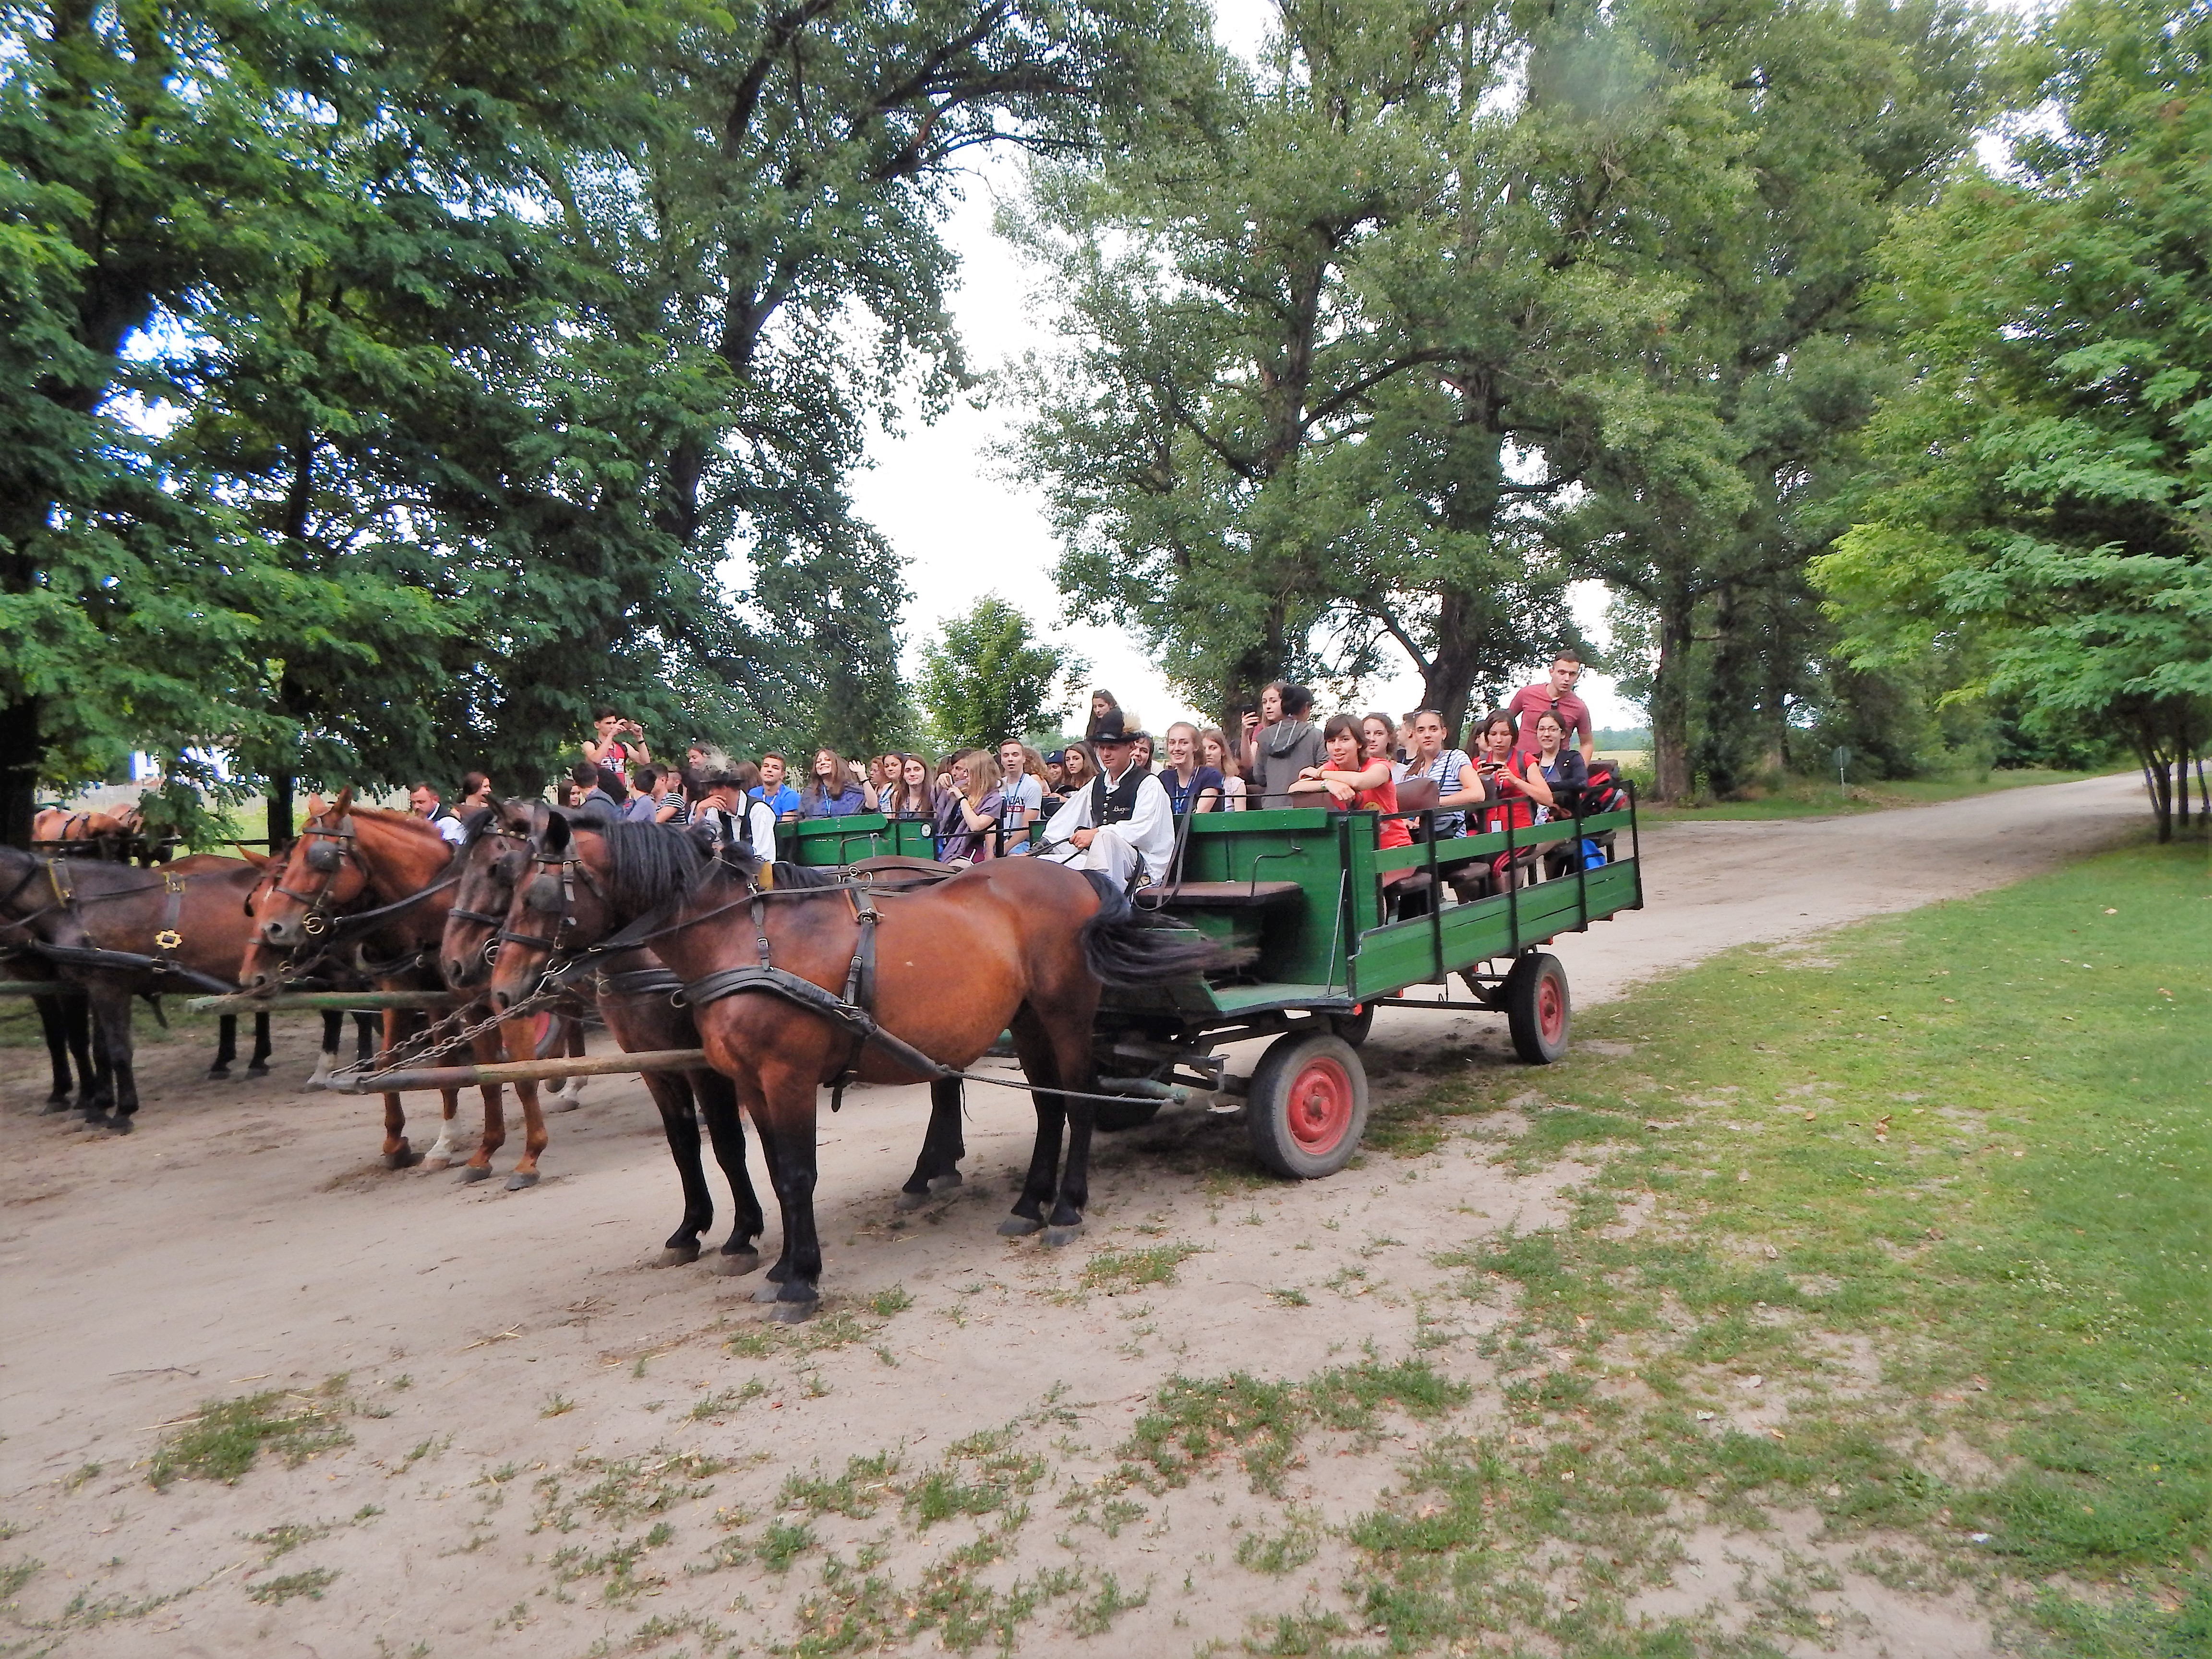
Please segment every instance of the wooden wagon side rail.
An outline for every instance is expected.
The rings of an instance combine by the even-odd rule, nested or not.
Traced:
[[[368,1012],[392,1009],[441,1010],[452,1007],[465,999],[449,991],[423,990],[279,993],[267,995],[237,994],[191,999],[186,1006],[196,1012],[228,1013],[273,1012],[305,1009]]]

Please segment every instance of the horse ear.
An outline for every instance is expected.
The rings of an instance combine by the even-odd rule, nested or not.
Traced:
[[[565,816],[556,813],[549,817],[544,833],[544,845],[548,852],[564,852],[571,843],[570,823]]]
[[[341,820],[346,816],[353,799],[354,791],[349,784],[343,789],[331,810],[335,817]]]
[[[304,803],[307,817],[311,821],[321,817],[327,810],[327,805],[319,792],[311,792]]]
[[[241,857],[250,863],[259,867],[266,867],[274,861],[270,855],[258,852],[240,843],[233,842],[234,846]]]

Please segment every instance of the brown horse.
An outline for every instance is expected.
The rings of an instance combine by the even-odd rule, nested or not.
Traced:
[[[219,993],[234,989],[230,978],[252,925],[244,907],[262,872],[252,861],[196,854],[175,861],[158,874],[101,860],[43,860],[18,849],[0,847],[0,945],[14,945],[46,960],[60,980],[82,988],[97,1030],[92,1098],[80,1101],[87,1122],[127,1133],[138,1105],[131,1030],[131,998],[185,989]],[[265,1070],[266,1040],[252,1061],[255,1071]]]
[[[893,1084],[971,1064],[1010,1028],[1036,1103],[1039,1127],[1026,1182],[1001,1233],[1066,1243],[1082,1229],[1093,1104],[1083,1095],[1093,1084],[1092,1024],[1103,986],[1154,982],[1231,964],[1231,956],[1188,932],[1151,927],[1110,885],[1042,859],[994,860],[945,882],[900,890],[827,882],[792,869],[770,895],[758,884],[760,865],[749,854],[652,825],[574,823],[556,817],[545,823],[532,878],[518,885],[490,988],[494,1006],[509,1006],[534,989],[552,955],[667,908],[667,919],[613,943],[647,941],[682,980],[710,1064],[733,1080],[756,1127],[782,1211],[782,1252],[759,1299],[776,1301],[778,1318],[804,1318],[817,1301],[822,1259],[813,1208],[817,1090],[845,1078]],[[848,992],[857,980],[874,1019],[920,1066],[826,1016],[819,994]],[[558,923],[543,907],[541,878],[562,895]],[[1069,1132],[1066,1170],[1059,1172],[1063,1126]]]
[[[410,814],[355,805],[349,788],[326,811],[313,799],[300,837],[252,896],[255,927],[241,946],[238,979],[248,990],[264,991],[328,958],[382,990],[446,989],[436,965],[438,946],[454,889],[453,849],[432,823]],[[409,1144],[400,1096],[385,1094],[384,1165],[397,1170],[422,1160],[432,1169],[447,1167],[453,1157],[458,1092],[443,1093],[441,1133],[425,1161]],[[422,1011],[386,1010],[381,1053],[389,1054],[406,1036],[429,1022]],[[471,1046],[479,1060],[501,1058],[498,1037],[488,1032]],[[488,1122],[497,1111],[498,1085],[483,1087]],[[530,1185],[537,1180],[533,1153],[517,1170]]]

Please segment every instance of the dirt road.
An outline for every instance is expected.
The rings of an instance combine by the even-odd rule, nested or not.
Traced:
[[[1188,1653],[1294,1607],[1346,1615],[1339,1528],[1397,1479],[1419,1427],[1386,1414],[1377,1432],[1316,1430],[1304,1440],[1285,1498],[1322,1529],[1318,1559],[1239,1547],[1284,1511],[1235,1471],[1152,1492],[1117,1475],[1132,1423],[1170,1375],[1291,1376],[1414,1352],[1475,1389],[1457,1431],[1497,1421],[1499,1390],[1476,1340],[1499,1310],[1453,1298],[1431,1254],[1557,1218],[1571,1165],[1517,1179],[1492,1159],[1514,1125],[1492,1121],[1426,1158],[1370,1161],[1332,1181],[1294,1188],[1258,1176],[1235,1119],[1182,1108],[1139,1133],[1103,1138],[1088,1240],[1059,1253],[994,1237],[1029,1147],[1028,1105],[1012,1091],[971,1091],[967,1188],[907,1217],[890,1204],[921,1137],[920,1091],[859,1090],[823,1129],[826,1314],[798,1331],[757,1323],[751,1280],[647,1267],[679,1207],[653,1115],[635,1083],[595,1082],[581,1110],[555,1118],[546,1182],[526,1194],[376,1167],[374,1103],[300,1091],[313,1037],[306,1020],[281,1030],[275,1078],[210,1085],[198,1040],[149,1048],[140,1133],[116,1141],[39,1115],[43,1057],[20,1048],[0,1056],[0,1649],[94,1656],[720,1654],[834,1632],[860,1651],[917,1627],[1022,1650]],[[1560,944],[1583,1002],[1741,941],[1777,939],[2025,877],[2136,830],[2140,786],[2119,778],[1849,820],[1670,826],[1645,836],[1649,909]],[[292,1468],[272,1449],[234,1485],[189,1477],[155,1491],[147,1459],[207,1401],[275,1390],[273,1406],[331,1441]],[[1370,1052],[1383,1090],[1411,1063],[1508,1064],[1499,1021],[1398,1013],[1379,1023]],[[1839,1605],[1889,1606],[1918,1633],[1897,1652],[1981,1652],[1972,1620],[1867,1586],[1840,1565]],[[1694,1540],[1682,1579],[1654,1609],[1693,1605],[1705,1581]]]

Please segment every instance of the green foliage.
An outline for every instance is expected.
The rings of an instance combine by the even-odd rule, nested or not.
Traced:
[[[2212,27],[2203,13],[2122,0],[2083,0],[2055,17],[2030,52],[2057,122],[2015,141],[2008,177],[1970,173],[1936,204],[1905,222],[1891,246],[1919,374],[1884,410],[1878,437],[1889,476],[1818,574],[1857,663],[1872,668],[1948,655],[1953,696],[2008,702],[2030,735],[2056,741],[2118,735],[2154,774],[2160,835],[2171,833],[2168,765],[2195,752],[2212,730],[2212,550],[2203,527],[2212,494],[2212,307],[2203,277],[2202,222],[2212,194],[2202,166],[2212,131],[2204,55]]]
[[[944,747],[994,746],[1007,737],[1019,737],[1038,726],[1046,714],[1060,715],[1073,706],[1089,665],[1084,658],[1062,647],[1036,641],[1027,617],[996,595],[985,595],[965,615],[947,621],[939,639],[926,648],[919,690],[935,741]]]
[[[198,1413],[162,1442],[151,1460],[148,1478],[157,1489],[165,1489],[180,1477],[234,1483],[251,1469],[265,1447],[295,1467],[318,1453],[349,1444],[352,1437],[340,1418],[346,1403],[342,1376],[308,1394],[276,1390],[225,1401],[204,1402]]]

